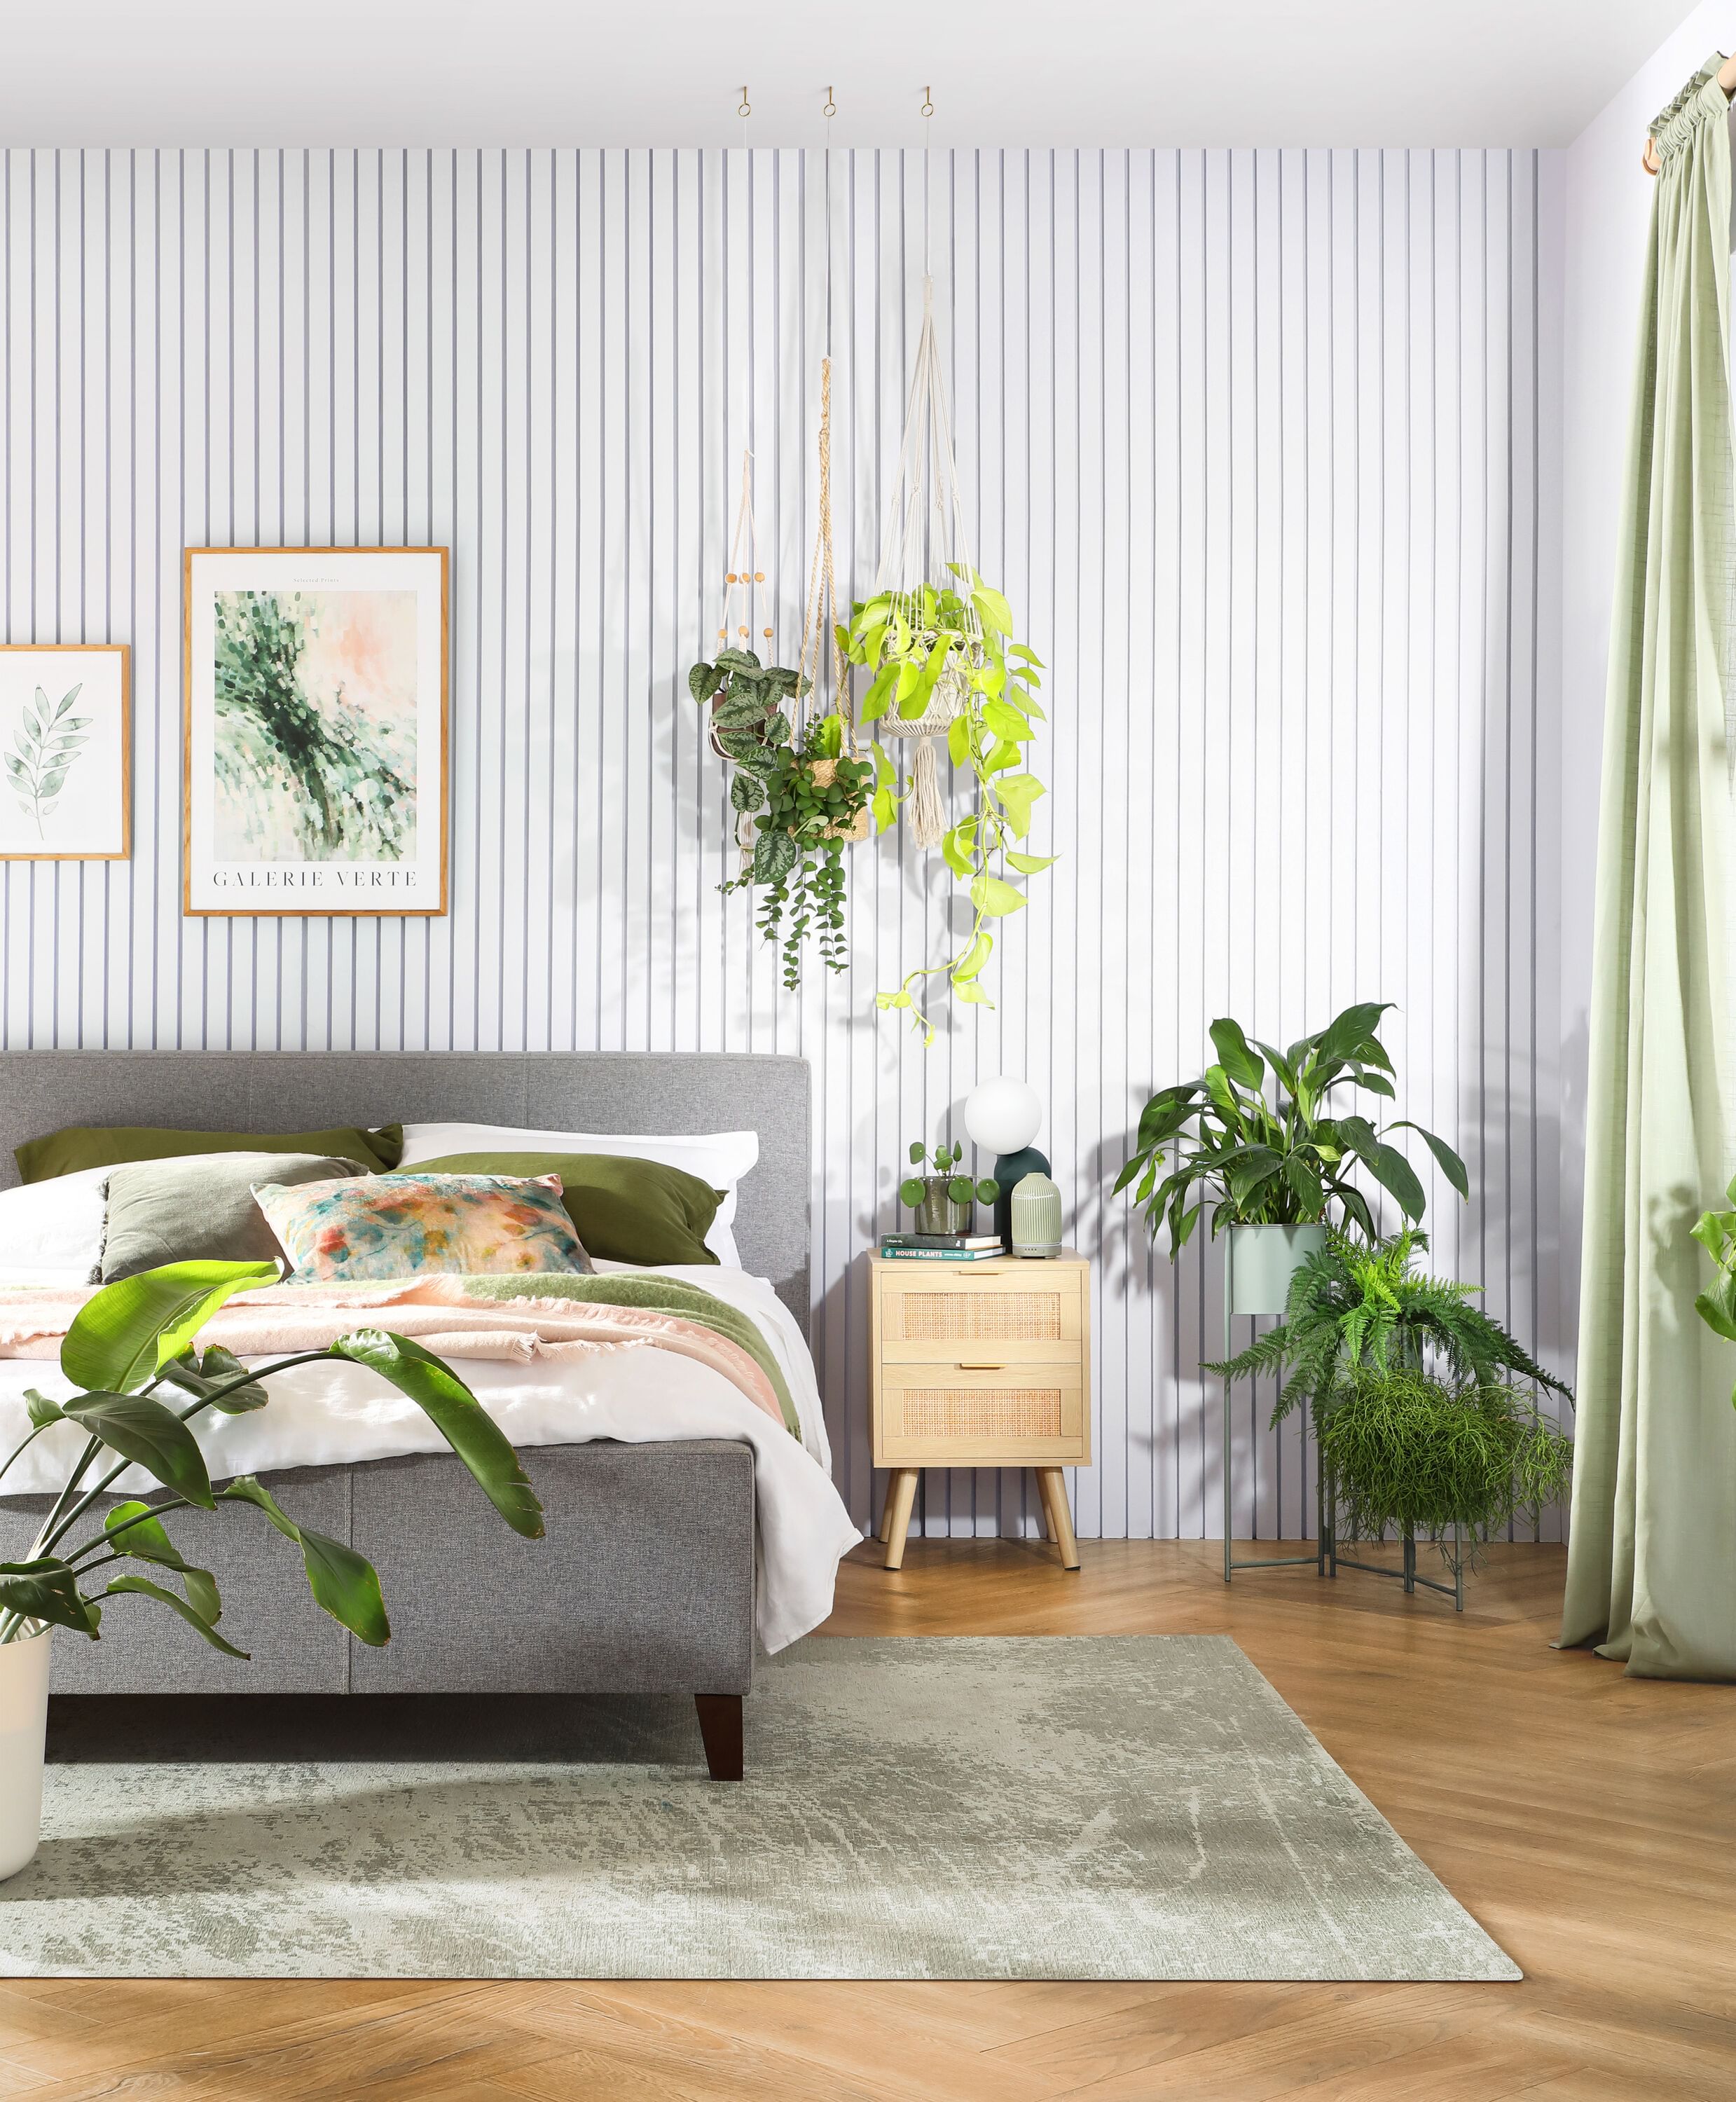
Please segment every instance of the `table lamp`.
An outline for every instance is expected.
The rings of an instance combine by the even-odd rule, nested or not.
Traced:
[[[992,1174],[1001,1191],[994,1208],[994,1225],[1005,1249],[1011,1248],[1011,1200],[1014,1184],[1030,1173],[1050,1173],[1051,1161],[1031,1145],[1043,1120],[1042,1102],[1034,1089],[1024,1081],[1008,1076],[998,1076],[981,1082],[968,1095],[963,1109],[966,1130],[975,1146],[997,1155]]]

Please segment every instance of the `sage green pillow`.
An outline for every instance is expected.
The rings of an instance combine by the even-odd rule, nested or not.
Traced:
[[[334,1156],[359,1161],[370,1173],[396,1169],[403,1151],[402,1125],[395,1124],[372,1129],[343,1128],[283,1134],[259,1134],[137,1127],[69,1128],[29,1142],[14,1151],[21,1180],[29,1184],[97,1167],[188,1155],[246,1151]]]
[[[351,1158],[254,1151],[122,1164],[107,1177],[105,1232],[100,1277],[106,1284],[170,1263],[198,1260],[281,1261],[281,1244],[253,1195],[255,1185],[295,1185],[363,1177],[374,1171]]]
[[[563,1203],[587,1253],[592,1257],[640,1266],[717,1265],[718,1258],[704,1244],[724,1195],[699,1178],[675,1168],[631,1156],[528,1151],[467,1153],[415,1162],[407,1173],[500,1175],[523,1178],[555,1173],[562,1180]]]

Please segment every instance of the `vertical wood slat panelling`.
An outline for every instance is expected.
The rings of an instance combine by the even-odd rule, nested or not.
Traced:
[[[1041,152],[805,154],[799,152],[8,152],[0,202],[0,618],[6,641],[129,640],[135,672],[135,857],[129,865],[3,864],[0,1044],[31,1045],[799,1050],[817,1074],[816,1346],[844,1494],[869,1521],[865,1246],[888,1223],[905,1145],[952,1130],[978,1074],[1022,1072],[1040,1089],[1074,1237],[1096,1256],[1096,1466],[1073,1484],[1082,1533],[1147,1537],[1219,1530],[1217,1390],[1195,1368],[1222,1337],[1219,1262],[1202,1250],[1172,1271],[1108,1191],[1149,1086],[1197,1069],[1215,1013],[1287,1039],[1356,998],[1390,998],[1405,1110],[1459,1138],[1476,1184],[1468,1208],[1429,1177],[1435,1252],[1555,1359],[1552,1141],[1538,1129],[1554,899],[1537,781],[1555,716],[1548,595],[1556,440],[1541,390],[1559,308],[1544,248],[1551,157],[1489,152]],[[814,513],[813,421],[829,322],[839,576],[870,587],[930,255],[979,566],[1004,583],[1049,671],[1037,846],[1062,858],[1003,933],[994,996],[928,1052],[871,1013],[870,994],[940,944],[946,895],[936,872],[884,841],[851,857],[852,973],[786,997],[732,874],[724,776],[700,738],[684,667],[714,640],[742,449],[752,449],[777,656],[794,660]],[[180,548],[182,545],[433,541],[454,548],[451,914],[442,921],[184,920],[179,911]],[[1238,1531],[1295,1535],[1310,1526],[1311,1454],[1297,1424],[1269,1434],[1265,1389],[1237,1399]],[[1035,1528],[1020,1476],[959,1471],[927,1479],[919,1522],[959,1536]]]

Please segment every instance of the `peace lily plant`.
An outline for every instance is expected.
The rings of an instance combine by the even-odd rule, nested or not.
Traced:
[[[914,724],[937,708],[951,716],[945,733],[950,759],[973,783],[971,809],[939,837],[943,858],[971,899],[972,919],[960,946],[946,962],[910,970],[897,991],[875,996],[882,1010],[906,1010],[928,1044],[936,1034],[923,1004],[925,982],[944,974],[959,1002],[993,1006],[980,981],[994,950],[994,923],[1024,908],[1027,900],[1005,873],[1032,876],[1051,866],[1056,857],[1035,855],[1013,844],[1027,838],[1034,805],[1047,789],[1026,764],[1025,750],[1045,714],[1037,698],[1043,662],[1029,646],[1013,639],[1014,619],[1006,597],[972,568],[950,562],[955,584],[884,591],[856,605],[839,641],[849,661],[874,674],[861,704],[862,720]],[[884,781],[873,799],[875,820],[883,828],[892,818],[896,795]],[[919,778],[911,794],[925,792]]]
[[[1447,1142],[1406,1119],[1377,1128],[1338,1096],[1346,1088],[1390,1100],[1395,1097],[1394,1069],[1377,1031],[1391,1003],[1362,1003],[1345,1009],[1326,1027],[1280,1049],[1247,1037],[1240,1024],[1227,1017],[1211,1022],[1209,1032],[1219,1057],[1199,1078],[1162,1089],[1147,1102],[1140,1115],[1136,1150],[1116,1179],[1117,1192],[1132,1185],[1154,1235],[1167,1224],[1172,1256],[1178,1256],[1209,1206],[1211,1235],[1229,1226],[1319,1225],[1336,1222],[1356,1227],[1371,1243],[1379,1238],[1367,1196],[1354,1178],[1364,1172],[1391,1197],[1408,1223],[1423,1217],[1427,1195],[1411,1163],[1386,1134],[1410,1129],[1423,1139],[1450,1186],[1464,1198],[1469,1192],[1466,1165]]]
[[[277,1281],[276,1264],[203,1262],[173,1265],[122,1280],[95,1294],[74,1318],[60,1348],[60,1371],[80,1391],[59,1403],[29,1390],[29,1433],[0,1466],[0,1482],[36,1439],[66,1425],[77,1431],[63,1484],[24,1559],[0,1564],[0,1878],[16,1873],[34,1855],[39,1820],[50,1630],[59,1627],[93,1640],[102,1638],[106,1602],[130,1594],[153,1601],[179,1616],[208,1644],[234,1659],[248,1655],[218,1630],[223,1604],[212,1573],[188,1561],[174,1545],[164,1519],[179,1510],[254,1511],[298,1547],[314,1601],[364,1643],[381,1647],[391,1635],[378,1574],[368,1559],[347,1544],[298,1523],[255,1478],[243,1475],[215,1488],[189,1423],[207,1410],[240,1415],[268,1405],[267,1380],[294,1365],[337,1359],[366,1366],[421,1407],[512,1530],[527,1539],[543,1536],[542,1510],[509,1443],[449,1365],[413,1341],[377,1329],[361,1329],[328,1346],[251,1368],[221,1347],[195,1351],[193,1337],[232,1294]],[[98,1508],[131,1466],[139,1467],[168,1493],[151,1502],[128,1498]]]

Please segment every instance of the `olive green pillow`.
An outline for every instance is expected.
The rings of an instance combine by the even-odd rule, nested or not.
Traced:
[[[592,1257],[641,1266],[717,1264],[718,1258],[704,1244],[724,1195],[685,1171],[631,1156],[527,1151],[467,1153],[414,1162],[414,1173],[486,1173],[522,1178],[556,1173],[563,1184],[563,1202],[586,1252]]]
[[[254,1197],[255,1186],[302,1184],[366,1176],[373,1171],[352,1159],[254,1151],[118,1164],[108,1177],[105,1186],[105,1233],[100,1275],[104,1284],[171,1263],[202,1260],[245,1262],[282,1260],[277,1238]]]
[[[282,1134],[257,1134],[138,1127],[69,1128],[29,1142],[14,1151],[21,1180],[29,1184],[97,1167],[193,1155],[248,1151],[338,1156],[358,1161],[372,1173],[396,1169],[404,1148],[401,1124],[370,1129],[343,1128]]]

